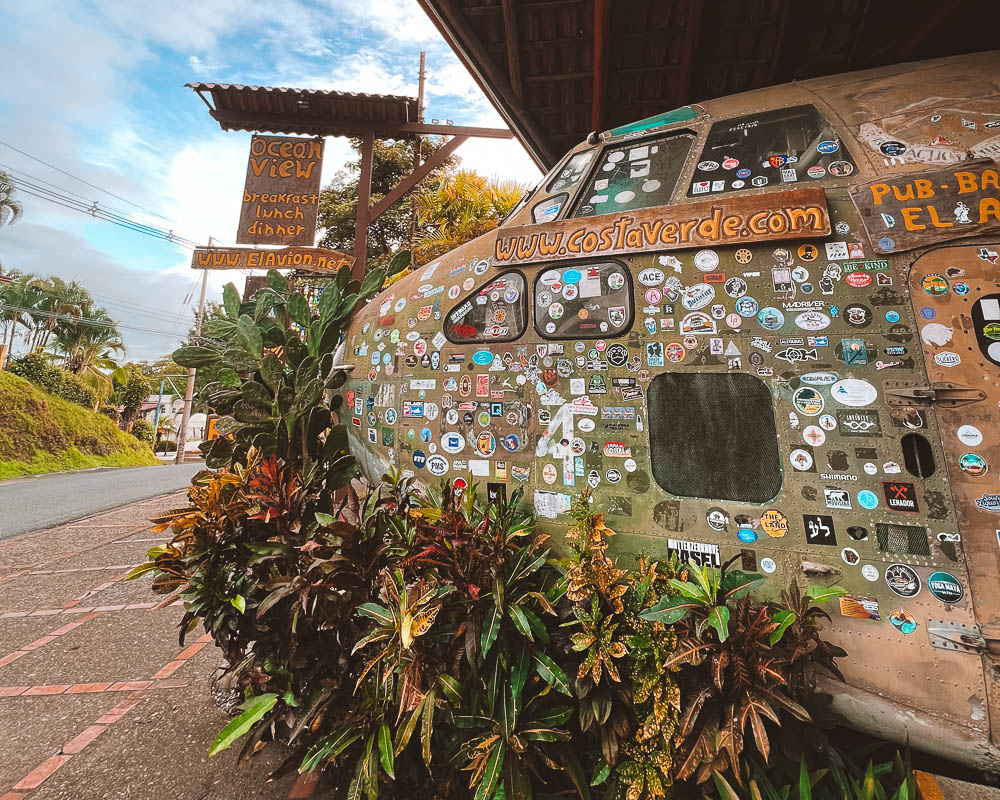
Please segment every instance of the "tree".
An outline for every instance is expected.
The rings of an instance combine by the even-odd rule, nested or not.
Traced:
[[[320,245],[351,253],[354,247],[360,161],[360,156],[347,164],[347,170],[339,170],[320,194],[318,225],[325,230]],[[367,255],[368,270],[386,265],[394,252],[407,246],[410,229],[410,191],[370,225]],[[377,140],[374,144],[371,198],[373,204],[390,192],[413,168],[413,144],[408,141]],[[442,138],[424,137],[420,147],[424,162],[445,143]],[[445,175],[459,164],[459,158],[450,156],[424,180]],[[361,142],[357,139],[351,139],[352,148],[360,154]]]
[[[51,349],[64,368],[80,377],[83,382],[96,390],[103,397],[107,397],[114,388],[109,373],[119,367],[114,356],[125,351],[124,342],[117,328],[118,323],[109,316],[106,310],[85,302],[80,308],[78,317],[71,322],[56,328]]]
[[[14,195],[15,189],[13,180],[8,173],[0,170],[0,227],[17,222],[23,214],[23,208],[21,204],[14,199]]]
[[[124,430],[128,430],[135,419],[142,405],[154,390],[152,381],[144,375],[139,365],[130,363],[116,370],[113,376],[115,390],[114,399],[117,404],[122,407],[121,418],[121,426]]]
[[[452,175],[442,176],[418,196],[418,220],[421,227],[416,248],[416,263],[424,263],[497,227],[500,222],[514,207],[528,188],[513,181],[499,181],[482,176],[472,171],[460,171]]]

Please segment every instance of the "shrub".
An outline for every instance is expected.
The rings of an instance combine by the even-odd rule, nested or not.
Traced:
[[[132,424],[129,432],[139,440],[146,443],[151,447],[154,445],[156,438],[155,428],[152,423],[144,419],[135,419]]]
[[[97,400],[95,392],[83,383],[73,374],[51,364],[40,353],[28,353],[12,360],[9,369],[11,373],[27,379],[43,390],[89,409],[94,409]]]

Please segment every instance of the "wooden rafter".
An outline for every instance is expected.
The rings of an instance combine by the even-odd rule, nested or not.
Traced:
[[[519,49],[520,45],[518,33],[516,10],[514,6],[514,0],[502,0],[505,35],[505,43],[507,56],[509,77],[511,86],[515,94],[519,99],[523,97],[523,90],[521,76],[520,56]]]
[[[674,100],[674,105],[678,107],[687,103],[690,99],[695,60],[700,36],[703,11],[701,2],[697,0],[688,0],[686,12],[684,33],[677,85],[677,91]]]
[[[593,27],[593,77],[591,125],[591,129],[597,131],[603,130],[606,113],[606,90],[609,66],[608,59],[610,44],[610,0],[594,0]]]
[[[405,178],[391,191],[369,208],[369,225],[433,170],[437,167],[463,143],[470,137],[466,136],[455,136],[438,150]]]

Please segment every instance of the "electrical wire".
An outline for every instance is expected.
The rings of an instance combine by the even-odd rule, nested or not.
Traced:
[[[170,223],[170,220],[157,212],[153,211],[81,178],[70,173],[22,150],[4,141],[0,140],[0,145],[8,148],[69,177],[119,200],[162,219]]]

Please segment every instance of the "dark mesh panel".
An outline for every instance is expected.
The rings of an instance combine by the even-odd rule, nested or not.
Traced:
[[[649,389],[649,422],[651,461],[654,480],[667,492],[679,496],[761,503],[769,501],[778,494],[782,482],[781,459],[778,449],[772,397],[766,384],[754,376],[738,373],[723,374],[665,373],[652,378]]]
[[[926,556],[930,555],[929,543],[926,528],[922,527],[897,524],[876,523],[876,534],[879,550],[888,553]]]

